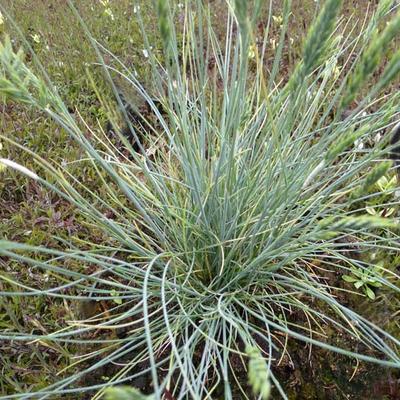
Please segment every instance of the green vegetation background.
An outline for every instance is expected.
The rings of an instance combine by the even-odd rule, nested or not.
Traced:
[[[78,111],[91,127],[104,126],[107,120],[106,109],[96,95],[91,79],[95,82],[98,91],[102,93],[110,111],[113,103],[110,90],[104,82],[92,47],[65,1],[55,0],[1,0],[2,5],[8,10],[39,57],[48,73],[70,107],[71,112]],[[24,241],[34,245],[56,245],[51,238],[51,234],[69,238],[82,245],[89,240],[101,243],[107,239],[93,227],[88,226],[76,216],[73,207],[12,171],[8,171],[0,178],[0,237],[10,240]],[[77,5],[82,16],[95,38],[117,56],[128,66],[136,70],[140,77],[146,82],[147,62],[139,28],[133,16],[135,9],[131,0],[106,1],[80,0]],[[71,345],[52,347],[44,343],[30,344],[0,341],[0,395],[44,387],[53,381],[71,361],[71,356],[80,350]],[[84,157],[81,149],[54,123],[43,116],[20,105],[0,102],[0,131],[49,160],[61,163],[68,163]],[[73,319],[78,310],[62,301],[57,301],[35,296],[31,297],[7,299],[0,297],[0,330],[5,330],[12,326],[23,331],[50,332],[62,327],[63,321]],[[300,49],[301,40],[315,13],[318,2],[311,0],[296,0],[289,34],[294,44],[286,48],[284,72],[289,70]],[[12,263],[8,264],[0,260],[0,273],[21,282],[28,281],[40,288],[50,286],[57,276],[46,276]],[[99,187],[98,176],[84,163],[71,163],[70,172],[89,187]],[[345,2],[345,16],[354,14],[363,19],[368,8],[375,5],[376,1],[359,0]],[[30,168],[29,156],[12,147],[3,144],[0,153]],[[151,1],[143,0],[138,4],[149,25],[147,31],[156,31],[156,24],[151,16]],[[0,34],[9,33],[18,44],[18,35],[5,16],[0,27]],[[225,2],[221,0],[210,1],[214,6],[216,19],[223,11]],[[317,388],[304,386],[304,396],[314,396],[306,390],[313,391]],[[0,291],[12,289],[0,281]],[[331,377],[327,374],[325,385],[332,384]],[[307,351],[299,347],[298,351],[303,354]],[[80,268],[77,264],[69,268]],[[301,378],[294,376],[294,381]]]

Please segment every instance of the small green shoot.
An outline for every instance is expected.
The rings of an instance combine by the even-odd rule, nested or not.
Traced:
[[[355,267],[351,268],[351,275],[343,275],[342,278],[345,282],[352,283],[357,290],[362,290],[366,296],[372,300],[375,300],[376,296],[373,288],[378,288],[382,287],[381,278],[382,280],[382,266],[378,265],[374,267],[359,268]]]

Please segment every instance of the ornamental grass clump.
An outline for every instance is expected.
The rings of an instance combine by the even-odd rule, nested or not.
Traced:
[[[88,391],[97,399],[102,397],[170,399],[233,398],[233,393],[267,399],[273,391],[286,400],[283,384],[277,378],[274,368],[290,349],[291,339],[361,360],[396,368],[400,368],[399,340],[342,302],[338,293],[351,291],[342,280],[328,277],[371,268],[373,261],[359,254],[381,251],[398,252],[398,221],[395,215],[388,218],[367,215],[362,202],[383,194],[371,192],[371,185],[383,174],[394,174],[394,166],[387,163],[391,154],[390,131],[399,118],[399,91],[379,98],[380,79],[359,100],[357,96],[376,66],[383,61],[383,49],[399,32],[399,14],[381,32],[378,28],[388,12],[380,12],[357,37],[342,34],[343,22],[339,18],[341,0],[326,0],[303,45],[304,51],[291,77],[279,76],[286,39],[284,34],[275,51],[269,47],[268,25],[263,38],[257,38],[254,28],[262,9],[260,0],[251,3],[243,0],[228,1],[224,35],[215,32],[209,7],[199,0],[185,0],[182,9],[173,2],[158,0],[155,7],[162,39],[163,53],[147,46],[152,75],[153,91],[146,90],[135,74],[114,58],[116,66],[106,65],[102,56],[114,57],[91,37],[111,87],[118,76],[149,104],[157,121],[143,116],[147,147],[142,142],[137,153],[125,138],[121,138],[131,155],[127,157],[100,129],[86,125],[77,112],[71,115],[55,90],[34,73],[6,39],[0,50],[1,95],[36,108],[60,124],[85,151],[85,159],[76,162],[90,163],[102,183],[98,193],[73,177],[66,165],[56,165],[31,152],[35,170],[25,174],[73,204],[88,224],[101,231],[108,241],[100,243],[60,239],[57,249],[0,240],[0,256],[57,277],[59,286],[38,289],[28,283],[0,275],[10,287],[2,296],[49,296],[68,304],[95,300],[109,305],[97,313],[68,320],[60,331],[33,333],[6,328],[0,336],[2,340],[78,345],[87,352],[72,359],[71,367],[46,387],[16,394],[11,398],[72,398]],[[374,280],[388,290],[399,293],[396,273],[384,266]],[[151,376],[151,385],[143,396],[135,389],[122,387],[106,392],[110,386],[131,384],[140,376]],[[96,371],[113,371],[104,381],[84,383]],[[286,33],[292,4],[286,0],[281,29]],[[345,120],[340,117],[353,98],[359,103]],[[388,133],[383,140],[371,145],[371,139],[385,128]],[[267,54],[275,55],[271,72],[263,64]],[[137,13],[145,44],[149,42],[139,9]],[[332,340],[332,331],[345,337],[348,344]],[[392,80],[400,66],[389,62]],[[181,13],[180,26],[174,24],[177,13]],[[348,251],[350,238],[357,251]],[[249,46],[257,49],[249,59]],[[357,140],[366,144],[362,148],[354,144]],[[134,134],[138,128],[128,121]],[[155,99],[164,106],[161,113]],[[238,359],[244,368],[237,368]]]

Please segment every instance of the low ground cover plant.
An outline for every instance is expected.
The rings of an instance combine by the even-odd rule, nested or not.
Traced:
[[[131,384],[141,376],[151,376],[151,384],[143,389],[150,398],[189,399],[224,398],[269,398],[272,390],[287,399],[283,385],[274,374],[274,366],[290,352],[288,342],[296,340],[361,360],[399,369],[399,339],[340,301],[340,295],[352,291],[352,272],[368,277],[364,293],[371,298],[370,285],[399,294],[396,270],[380,266],[361,254],[381,251],[397,255],[398,247],[397,197],[389,196],[396,188],[382,186],[382,177],[395,176],[396,143],[391,142],[391,131],[398,119],[399,92],[381,95],[400,70],[400,51],[386,54],[400,29],[400,14],[393,13],[391,1],[383,0],[370,20],[365,21],[356,37],[346,34],[346,24],[340,18],[341,0],[325,0],[303,43],[303,55],[289,77],[282,78],[280,70],[291,11],[291,0],[284,0],[279,43],[274,43],[273,67],[266,69],[264,57],[271,48],[269,33],[274,14],[269,9],[261,38],[254,33],[262,11],[262,1],[228,0],[225,35],[222,39],[214,32],[211,9],[199,0],[189,0],[179,3],[157,0],[155,6],[162,48],[150,45],[139,8],[136,12],[152,71],[153,89],[146,90],[135,74],[90,36],[106,78],[122,105],[115,82],[120,79],[146,101],[156,119],[143,117],[138,128],[127,118],[134,144],[120,134],[123,150],[100,128],[88,126],[77,111],[72,114],[36,60],[40,73],[24,60],[24,51],[17,51],[6,36],[0,47],[0,93],[9,101],[16,101],[40,110],[59,124],[86,151],[81,166],[91,165],[104,184],[96,192],[70,174],[68,165],[57,165],[25,148],[38,168],[28,169],[2,154],[3,175],[13,169],[74,205],[90,226],[108,238],[107,245],[54,237],[59,245],[53,248],[0,240],[0,253],[4,260],[38,270],[57,280],[45,289],[16,280],[4,273],[0,277],[8,285],[2,296],[47,296],[68,304],[82,304],[81,312],[72,312],[62,328],[54,332],[5,329],[0,336],[1,340],[39,342],[58,351],[66,344],[80,349],[68,369],[46,387],[2,398],[84,398],[83,392],[100,399],[111,385]],[[393,212],[388,216],[368,213],[365,208],[387,192]],[[338,346],[325,331],[329,329],[346,336],[349,343]],[[91,384],[88,377],[100,369],[105,377]],[[135,388],[128,388],[125,395],[144,399]],[[349,286],[331,276],[338,274],[347,277]],[[379,141],[372,140],[381,131],[386,132]],[[373,85],[370,79],[375,72],[380,75]],[[383,69],[379,69],[385,56],[390,57]],[[2,141],[13,143],[12,138],[2,136]],[[122,396],[123,389],[114,389],[114,394]]]

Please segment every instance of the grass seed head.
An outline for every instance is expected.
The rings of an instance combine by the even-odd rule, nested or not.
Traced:
[[[355,70],[350,76],[347,88],[347,93],[342,100],[342,108],[346,108],[356,97],[359,93],[361,88],[367,80],[379,66],[388,50],[393,39],[400,31],[400,10],[393,19],[388,24],[381,34],[376,30],[369,45],[366,49],[357,63]],[[388,64],[390,69],[386,70],[384,81],[388,83],[394,79],[394,74],[399,71],[395,58],[393,61],[396,64]]]
[[[302,60],[297,66],[289,82],[289,88],[297,88],[309,74],[324,61],[327,54],[327,50],[330,45],[329,40],[336,26],[336,21],[342,5],[342,0],[327,0],[324,5],[322,10],[308,32],[303,48],[303,55]]]
[[[271,385],[269,375],[269,370],[267,364],[265,360],[261,354],[258,348],[254,346],[246,346],[246,353],[249,358],[248,373],[249,382],[252,387],[253,391],[255,395],[260,396],[261,399],[266,400],[270,399],[271,389]]]

